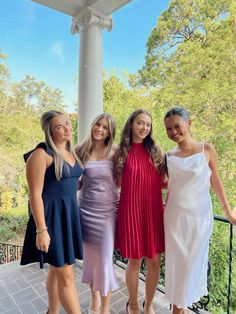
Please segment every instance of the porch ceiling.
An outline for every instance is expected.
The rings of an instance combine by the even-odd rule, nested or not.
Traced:
[[[73,17],[82,9],[89,6],[93,8],[97,11],[105,15],[108,15],[115,11],[126,4],[133,0],[31,0],[33,1],[51,8],[64,13]]]

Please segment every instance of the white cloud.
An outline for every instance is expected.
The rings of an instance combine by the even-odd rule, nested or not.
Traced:
[[[66,61],[65,60],[64,50],[65,44],[66,43],[62,40],[59,40],[54,42],[53,42],[51,46],[51,49],[50,49],[53,54],[62,62]]]

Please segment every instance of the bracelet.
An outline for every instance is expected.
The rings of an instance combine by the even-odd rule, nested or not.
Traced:
[[[40,234],[47,230],[49,228],[46,227],[40,230],[36,230],[36,235]]]
[[[228,205],[228,202],[226,201],[221,204],[221,205],[223,209],[225,205]]]

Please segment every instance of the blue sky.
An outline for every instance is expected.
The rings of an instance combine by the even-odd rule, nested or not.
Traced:
[[[78,35],[70,35],[71,17],[51,9],[29,0],[1,0],[0,21],[0,46],[1,52],[8,55],[8,64],[12,79],[18,81],[24,78],[28,74],[42,81],[55,88],[60,88],[65,96],[70,111],[72,101],[77,98],[77,84],[75,80],[78,72],[78,57],[79,39]],[[126,71],[130,73],[134,73],[143,66],[146,52],[146,43],[151,31],[156,24],[158,17],[163,10],[167,9],[169,0],[134,0],[112,15],[114,24],[112,32],[103,31],[103,66],[106,71],[115,69],[121,72]]]

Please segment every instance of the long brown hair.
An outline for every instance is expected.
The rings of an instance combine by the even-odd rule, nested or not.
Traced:
[[[105,140],[104,143],[108,148],[105,157],[109,156],[112,146],[115,137],[116,125],[115,121],[111,115],[107,113],[102,113],[95,118],[91,125],[89,133],[86,139],[80,144],[75,147],[75,151],[78,156],[83,164],[84,164],[84,162],[88,160],[95,146],[95,145],[92,133],[94,127],[97,123],[97,122],[103,118],[107,119],[108,123],[108,126],[109,134]]]
[[[152,119],[151,114],[147,111],[143,109],[137,109],[130,115],[125,125],[121,134],[121,138],[119,147],[115,155],[115,170],[116,176],[120,176],[121,174],[127,158],[127,156],[132,144],[132,125],[137,116],[143,113],[147,115]],[[163,154],[159,146],[155,144],[155,142],[152,136],[152,123],[151,126],[150,131],[143,141],[144,146],[149,153],[153,164],[158,170],[162,170],[163,160]]]

